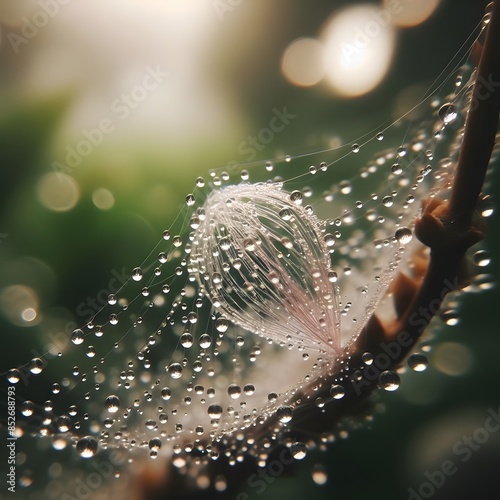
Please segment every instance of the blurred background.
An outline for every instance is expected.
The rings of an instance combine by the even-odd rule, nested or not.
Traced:
[[[0,7],[0,289],[1,373],[38,355],[55,336],[89,319],[87,299],[109,284],[113,272],[133,268],[147,254],[176,215],[197,178],[212,169],[327,148],[361,136],[383,122],[401,115],[416,104],[480,21],[487,2],[462,0],[392,0],[373,2],[311,0],[105,0],[2,0]],[[498,301],[498,290],[485,285],[483,291],[460,298],[459,321],[434,322],[429,369],[421,374],[407,373],[399,392],[377,396],[382,414],[324,452],[313,452],[297,469],[297,475],[274,481],[258,498],[301,498],[313,492],[315,498],[409,498],[427,478],[424,473],[438,470],[457,442],[484,425],[489,409],[500,410],[499,347],[494,306]],[[454,455],[459,470],[432,492],[432,498],[470,498],[473,491],[481,498],[498,498],[499,433],[492,433],[464,464]],[[269,125],[273,116],[281,116],[285,125],[268,140],[257,133]],[[498,279],[498,263],[494,260],[480,270],[486,284]],[[322,487],[312,480],[311,468],[319,463],[329,478]],[[499,254],[499,238],[491,229],[486,244],[490,256]],[[33,379],[25,392],[45,390],[44,380]],[[29,488],[18,490],[19,498],[31,498]],[[345,168],[355,173],[361,165],[347,162]],[[494,212],[487,222],[495,228],[499,217]],[[248,486],[251,499],[258,494]]]

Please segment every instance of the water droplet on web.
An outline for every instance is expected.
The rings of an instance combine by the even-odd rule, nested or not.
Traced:
[[[29,368],[30,372],[35,375],[36,375],[40,374],[43,370],[43,366],[44,366],[42,359],[38,358],[34,358],[30,361]]]
[[[217,420],[221,418],[223,410],[221,405],[217,404],[210,404],[207,410],[208,415],[213,419]]]
[[[274,166],[272,162],[268,161],[268,163],[267,161],[265,167],[268,172],[271,172],[273,170]]]
[[[195,183],[198,188],[201,188],[205,186],[205,181],[203,177],[198,177]]]
[[[291,201],[297,205],[301,205],[303,200],[303,196],[301,192],[297,190],[294,190],[290,195],[290,201]]]
[[[157,451],[161,448],[162,444],[161,440],[158,438],[153,438],[149,441],[148,445],[150,450],[154,450]]]
[[[11,369],[7,374],[7,380],[12,384],[17,384],[20,380],[20,373],[18,369]]]
[[[341,399],[343,398],[345,394],[345,390],[343,386],[342,385],[334,384],[336,385],[332,385],[330,391],[330,395],[335,399]]]
[[[88,458],[92,457],[96,454],[98,447],[98,442],[94,437],[90,436],[85,436],[78,441],[76,447],[77,451],[82,458]]]
[[[485,267],[489,265],[491,261],[491,259],[488,252],[484,250],[478,250],[474,255],[473,260],[476,265],[480,267]]]
[[[393,371],[388,370],[383,372],[379,375],[378,382],[380,387],[385,390],[390,392],[395,391],[399,388],[400,382],[400,378],[397,373]]]
[[[457,310],[453,308],[449,308],[440,313],[440,319],[448,326],[455,326],[459,324],[459,319],[458,312]]]
[[[73,343],[73,344],[78,345],[82,344],[84,341],[84,333],[81,329],[77,329],[72,332],[71,339]]]
[[[133,269],[132,274],[132,279],[135,281],[140,281],[143,277],[143,273],[141,268],[137,267]]]
[[[35,408],[35,404],[31,401],[24,401],[20,406],[20,411],[22,415],[28,417],[33,415]]]
[[[105,399],[105,406],[106,410],[110,413],[115,413],[119,410],[120,406],[120,399],[115,395],[111,395]]]
[[[170,399],[172,394],[170,389],[167,387],[166,387],[161,390],[161,395],[162,399],[166,401]]]
[[[291,421],[293,416],[293,409],[289,406],[280,406],[276,411],[276,416],[281,423],[287,423]]]
[[[72,422],[70,417],[66,415],[62,415],[56,420],[56,424],[57,426],[59,431],[63,433],[69,431],[71,427]]]
[[[293,444],[292,445],[290,451],[293,458],[297,460],[301,460],[305,458],[307,454],[307,449],[306,447],[303,443],[297,442]]]
[[[376,134],[376,138],[378,141],[382,141],[384,138],[384,134],[381,132],[380,132]]]
[[[210,347],[211,343],[211,337],[207,334],[202,334],[199,339],[199,343],[201,348],[206,349]]]
[[[408,228],[400,228],[396,230],[395,236],[398,241],[401,245],[405,245],[409,243],[412,239],[412,231]]]
[[[228,395],[233,399],[237,399],[240,397],[241,393],[241,387],[235,384],[231,384],[228,388],[227,391]]]
[[[400,175],[403,171],[403,170],[400,164],[398,163],[394,163],[391,168],[391,172],[396,175]]]
[[[188,194],[186,197],[186,202],[187,206],[193,206],[195,203],[195,198],[193,194]]]
[[[224,318],[218,318],[215,322],[215,327],[218,332],[223,333],[227,330],[229,326],[229,322]]]
[[[413,370],[417,372],[425,371],[428,366],[428,362],[427,358],[423,355],[419,354],[413,354],[409,356],[408,361],[408,366]]]
[[[441,106],[438,112],[438,116],[440,120],[444,122],[445,124],[449,124],[453,122],[457,117],[458,116],[456,108],[453,104],[449,103],[446,103]]]
[[[390,207],[392,206],[394,201],[392,196],[387,196],[383,198],[382,202],[385,207]]]
[[[354,153],[358,153],[360,151],[360,147],[359,144],[355,143],[351,146],[351,151]]]
[[[190,348],[193,344],[193,337],[188,331],[181,336],[180,341],[181,345],[185,348]]]
[[[344,180],[339,183],[339,189],[341,193],[345,195],[350,194],[352,190],[352,186],[350,182],[346,180]]]
[[[254,394],[255,390],[255,386],[252,384],[246,384],[243,389],[245,395],[250,396]]]
[[[173,363],[169,365],[167,370],[170,375],[173,379],[179,379],[182,375],[183,369],[181,364],[177,363]]]
[[[244,249],[248,252],[254,252],[256,248],[256,243],[254,239],[252,238],[247,238],[243,240],[243,245]]]

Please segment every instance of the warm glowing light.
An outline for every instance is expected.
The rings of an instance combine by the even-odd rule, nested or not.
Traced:
[[[39,303],[38,295],[32,288],[21,284],[17,284],[4,288],[0,293],[0,308],[8,319],[14,324],[18,326],[31,326],[38,323],[39,317],[38,313]]]
[[[437,370],[448,375],[461,375],[465,373],[470,369],[472,362],[472,355],[469,348],[462,344],[454,342],[444,342],[436,347],[433,360]]]
[[[284,52],[281,64],[281,70],[288,81],[293,84],[299,86],[312,86],[318,83],[322,78],[324,74],[324,70],[323,47],[319,41],[311,38],[301,38],[292,42]]]
[[[395,31],[391,23],[392,15],[388,10],[382,10],[370,4],[349,7],[337,13],[327,22],[322,34],[325,45],[326,76],[329,83],[336,92],[347,97],[359,96],[367,93],[376,87],[382,80],[386,74],[393,58],[395,42]]]
[[[69,211],[75,206],[78,201],[80,194],[78,183],[70,176],[59,171],[58,173],[48,173],[43,175],[39,180],[37,186],[37,194],[42,204],[48,209],[59,212]]]
[[[93,192],[92,197],[93,202],[96,207],[102,210],[108,210],[112,208],[115,204],[115,200],[113,194],[108,190],[104,188],[98,188]]]
[[[412,27],[422,23],[432,15],[440,3],[440,0],[421,0],[417,1],[411,0],[383,0],[383,7],[388,10],[392,10],[393,17],[392,22],[396,25],[403,27]]]

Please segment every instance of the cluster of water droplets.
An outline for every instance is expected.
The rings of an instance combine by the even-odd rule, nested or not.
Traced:
[[[380,147],[388,137],[401,135],[400,121],[336,150],[275,160],[255,167],[210,172],[208,181],[198,177],[184,209],[185,226],[175,232],[168,228],[147,260],[132,270],[126,285],[108,297],[108,302],[90,322],[73,331],[68,345],[56,346],[57,355],[33,359],[26,367],[14,368],[6,376],[15,385],[28,373],[39,377],[47,363],[56,363],[55,357],[75,359],[75,365],[57,377],[48,398],[25,400],[19,407],[25,421],[19,430],[51,441],[55,450],[73,446],[82,458],[92,457],[101,449],[125,449],[132,461],[142,450],[153,459],[166,455],[178,469],[197,475],[204,465],[224,455],[231,465],[251,454],[262,467],[274,445],[285,442],[295,460],[304,459],[310,447],[334,440],[329,432],[306,442],[282,441],[297,409],[306,404],[323,413],[345,396],[349,360],[343,357],[375,310],[391,308],[385,292],[399,271],[411,272],[420,245],[411,234],[423,200],[436,196],[446,197],[452,180],[470,95],[467,69],[462,69],[451,96],[431,99],[429,119],[418,126],[408,125],[398,145],[375,154],[355,175],[330,185],[330,175],[343,162],[353,160],[370,146]],[[400,387],[399,374],[387,370],[379,376],[379,386],[390,392]],[[410,355],[407,363],[413,371],[424,371],[428,363],[424,352]],[[482,249],[474,257],[477,267],[485,267],[490,259]],[[318,485],[326,482],[325,470],[318,466],[312,472]],[[491,201],[485,198],[483,215],[491,215]],[[374,359],[369,352],[362,354],[367,367]],[[316,397],[321,386],[328,388],[328,396]],[[444,313],[453,324],[453,307]]]

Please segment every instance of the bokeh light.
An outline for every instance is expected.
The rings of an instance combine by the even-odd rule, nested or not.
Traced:
[[[382,81],[388,70],[393,59],[396,37],[396,32],[390,22],[391,18],[389,14],[384,15],[380,9],[370,3],[346,8],[333,15],[327,22],[321,37],[324,41],[325,47],[326,74],[328,82],[337,93],[347,97],[353,97],[365,94],[372,90]]]
[[[286,79],[291,83],[298,86],[312,86],[316,84],[323,78],[324,72],[324,68],[323,49],[321,44],[318,40],[310,38],[301,38],[292,42],[287,48],[284,53],[281,64],[281,69]]]
[[[68,211],[75,207],[80,197],[80,190],[78,184],[73,177],[61,172],[50,172],[41,176],[37,185],[37,192],[40,202],[48,209],[58,212],[63,212]]]
[[[411,27],[416,26],[427,20],[434,12],[439,5],[440,0],[398,0],[396,9],[390,7],[395,4],[394,0],[383,0],[383,5],[384,9],[392,11],[393,16],[392,20],[395,25],[402,27]]]

